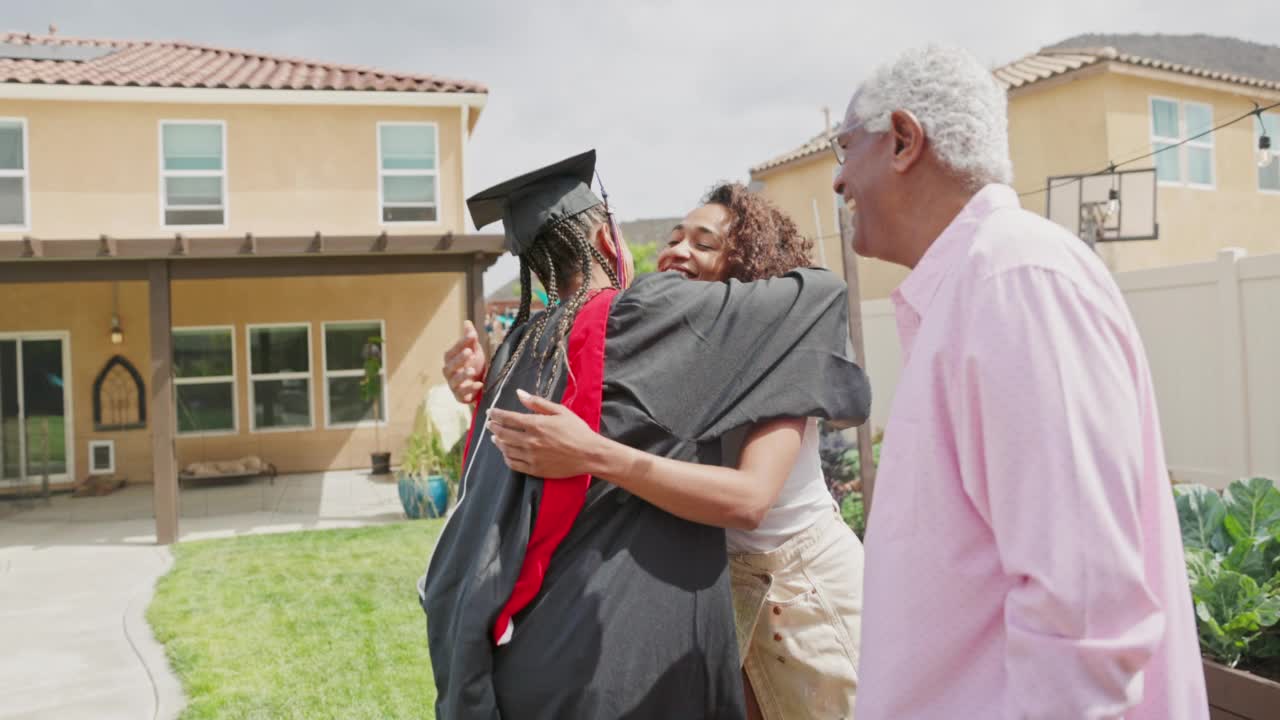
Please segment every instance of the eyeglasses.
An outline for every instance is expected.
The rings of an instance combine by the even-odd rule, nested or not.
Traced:
[[[845,161],[845,149],[840,145],[839,136],[833,135],[829,138],[829,144],[838,164],[843,165]]]
[[[846,159],[846,148],[840,145],[840,138],[849,136],[856,130],[864,125],[864,122],[860,120],[846,120],[846,122],[832,132],[828,139],[829,144],[838,164],[843,165]]]

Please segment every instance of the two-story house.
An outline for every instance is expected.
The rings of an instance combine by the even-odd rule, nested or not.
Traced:
[[[159,539],[172,540],[176,519],[176,470],[189,462],[230,460],[253,454],[287,472],[367,467],[373,450],[399,451],[428,385],[439,383],[439,357],[466,318],[483,318],[482,274],[502,250],[501,236],[465,234],[463,182],[468,142],[488,95],[477,83],[317,62],[175,42],[122,42],[2,33],[0,40],[0,491],[50,480],[54,488],[93,473],[113,473],[134,482],[155,481]],[[375,337],[383,340],[383,392],[372,400],[361,395],[367,349]]]
[[[1259,167],[1258,147],[1264,134],[1280,147],[1280,107],[1248,118],[1250,110],[1280,103],[1280,47],[1204,35],[1089,35],[1074,37],[993,70],[996,79],[1008,90],[1010,140],[1016,187],[1023,194],[1024,207],[1045,214],[1048,178],[1088,173],[1164,148],[1172,148],[1128,167],[1155,168],[1157,239],[1098,244],[1098,253],[1114,272],[1207,261],[1222,247],[1235,246],[1256,253],[1280,252],[1280,159]],[[750,169],[752,181],[793,216],[804,232],[823,237],[829,266],[839,267],[839,239],[834,217],[838,202],[829,189],[836,167],[824,132],[802,146]],[[859,260],[862,297],[885,298],[903,279],[906,270],[875,261]],[[1202,132],[1239,120],[1199,138]]]

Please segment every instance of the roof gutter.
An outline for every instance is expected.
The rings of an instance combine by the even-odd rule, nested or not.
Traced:
[[[486,106],[488,93],[466,92],[434,92],[362,90],[245,89],[241,88],[186,88],[57,84],[40,83],[0,82],[0,100],[28,100],[145,103],[254,105],[447,107],[465,106],[478,111]]]

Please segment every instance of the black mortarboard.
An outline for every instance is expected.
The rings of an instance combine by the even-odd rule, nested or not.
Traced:
[[[555,222],[580,213],[602,203],[590,188],[597,155],[594,149],[500,183],[472,196],[466,201],[477,230],[499,219],[503,220],[508,251],[518,255],[528,249],[541,230]]]

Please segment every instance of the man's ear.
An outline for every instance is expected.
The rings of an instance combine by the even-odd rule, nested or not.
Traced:
[[[892,165],[899,172],[904,172],[911,168],[923,155],[927,142],[925,131],[918,119],[911,112],[904,110],[897,110],[890,115],[890,130],[894,143],[894,155]]]

